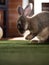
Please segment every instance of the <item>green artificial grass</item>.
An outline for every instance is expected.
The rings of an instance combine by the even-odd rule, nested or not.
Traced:
[[[47,44],[42,44],[44,45],[40,44],[31,44],[30,41],[0,41],[0,65],[49,65],[49,45]]]

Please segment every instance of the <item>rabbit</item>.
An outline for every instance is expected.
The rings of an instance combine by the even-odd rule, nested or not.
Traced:
[[[21,34],[22,34],[26,33],[24,32],[28,30],[31,32],[24,38],[31,41],[31,43],[42,43],[46,41],[48,39],[49,35],[49,12],[47,11],[43,11],[35,15],[29,16],[31,12],[31,10],[30,6],[27,6],[24,10],[20,5],[18,8],[19,17],[17,21],[17,27]]]

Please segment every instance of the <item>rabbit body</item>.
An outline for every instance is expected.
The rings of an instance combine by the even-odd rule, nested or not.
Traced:
[[[30,16],[28,14],[29,11],[27,12],[25,11],[25,13],[23,12],[23,15],[21,11],[21,16],[19,17],[18,21],[17,21],[18,23],[17,23],[17,27],[19,31],[23,34],[26,30],[29,30],[30,31],[30,34],[29,34],[25,37],[27,40],[31,40],[33,44],[34,42],[41,43],[41,42],[45,42],[48,38],[49,37],[49,12],[48,11],[42,12],[36,15]],[[21,10],[22,11],[22,10]],[[26,13],[27,13],[27,14]]]
[[[49,36],[49,12],[42,12],[34,16],[29,18],[28,16],[28,25],[29,23],[28,28],[30,31],[30,35],[29,35],[25,38],[30,40],[32,38],[36,37],[35,36],[39,39],[41,40],[38,42],[43,42],[47,40]],[[32,39],[32,40],[33,40],[34,39]],[[35,41],[36,41],[36,40],[35,39]]]

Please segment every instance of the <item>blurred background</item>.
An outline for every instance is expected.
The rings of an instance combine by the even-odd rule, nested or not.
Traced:
[[[35,4],[34,0],[0,0],[0,25],[3,29],[4,32],[3,36],[4,38],[9,37],[16,37],[21,36],[21,35],[18,30],[16,24],[17,24],[18,16],[19,18],[18,11],[17,10],[18,6],[22,6],[24,8],[29,4],[27,3],[32,3],[33,4],[32,13],[33,15],[34,13],[34,2]],[[49,11],[49,3],[42,3],[42,11]],[[37,0],[37,1],[38,1],[39,0]]]

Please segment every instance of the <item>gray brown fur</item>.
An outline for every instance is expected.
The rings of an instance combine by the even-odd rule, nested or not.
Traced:
[[[42,12],[32,17],[27,16],[29,17],[26,16],[28,15],[24,15],[24,13],[21,15],[17,22],[18,22],[17,25],[19,31],[23,34],[26,30],[30,30],[30,34],[25,38],[30,40],[36,36],[40,39],[40,42],[38,43],[43,42],[48,39],[49,35],[49,12],[45,11],[47,12]],[[27,25],[27,28],[24,27]],[[34,42],[33,40],[32,43]],[[20,25],[20,26],[19,27],[19,25]],[[35,41],[36,43],[36,40]],[[37,40],[37,42],[38,42],[38,41]]]

